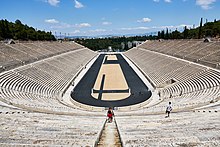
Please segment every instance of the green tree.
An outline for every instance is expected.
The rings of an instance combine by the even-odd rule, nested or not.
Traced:
[[[171,33],[173,34],[172,35],[173,39],[181,39],[181,34],[177,29]]]
[[[1,40],[6,37],[4,35],[5,29],[3,20],[0,20],[0,38]]]
[[[184,28],[183,34],[183,38],[186,39],[188,38],[189,32],[189,28],[188,30],[186,25]]]
[[[199,40],[201,38],[202,30],[202,28],[203,18],[201,18],[199,29],[198,38]]]
[[[165,31],[163,29],[161,32],[161,39],[164,39],[165,37]]]
[[[165,39],[169,39],[169,34],[168,27],[166,30]]]
[[[36,31],[33,27],[29,27],[28,25],[21,24],[23,23],[19,20],[17,20],[13,23],[6,20],[0,20],[0,40],[6,39],[10,39],[10,38],[18,40],[56,40],[54,36],[51,32],[39,31],[40,32]]]

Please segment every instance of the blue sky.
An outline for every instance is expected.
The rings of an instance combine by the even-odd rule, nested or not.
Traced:
[[[215,19],[220,19],[220,0],[0,0],[0,19],[6,19],[13,22],[17,19],[21,20],[23,23],[38,29],[47,31],[51,31],[58,36],[60,34],[72,35],[76,36],[81,35],[109,35],[107,34],[115,35],[120,34],[124,35],[129,34],[139,34],[153,32],[168,28],[172,30],[176,29],[181,30],[186,25],[191,28],[194,25],[198,26],[201,17],[209,21],[213,21]]]

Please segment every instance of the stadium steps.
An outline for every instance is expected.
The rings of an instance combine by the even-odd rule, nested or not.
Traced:
[[[35,55],[37,55],[35,56],[39,59],[38,60],[49,57],[49,55],[48,51],[35,45],[35,43],[22,43],[23,46],[31,50],[31,52]]]
[[[176,42],[173,47],[168,49],[165,53],[169,55],[174,55],[174,57],[176,52],[180,52],[180,51],[184,50],[188,43],[188,41],[183,41],[183,40],[179,42]],[[153,52],[153,49],[152,50]]]
[[[1,75],[1,79],[5,81],[1,81],[1,85],[0,86],[3,88],[8,88],[8,89],[21,91],[33,93],[33,89],[35,93],[48,95],[55,92],[51,91],[53,90],[49,90],[49,88],[45,87],[42,85],[24,77],[13,72],[8,72],[3,75]]]
[[[189,78],[191,79],[187,79],[184,81],[182,81],[173,85],[169,88],[167,89],[172,89],[172,86],[175,90],[170,90],[170,95],[171,94],[173,93],[171,91],[176,91],[176,93],[182,93],[182,94],[186,93],[190,93],[196,91],[202,90],[207,88],[216,87],[214,86],[219,86],[220,77],[217,74],[216,76],[216,72],[210,71],[212,72],[206,71],[195,77]],[[186,87],[178,90],[176,85],[180,85],[179,84],[185,85],[187,85],[182,87]],[[182,92],[178,91],[181,90],[182,90]]]
[[[157,106],[143,108],[143,111],[149,114],[149,112],[154,113],[160,113],[164,111],[163,108],[169,101],[173,101],[177,107],[178,111],[186,109],[190,110],[197,107],[205,105],[218,98],[219,92],[220,91],[219,87],[220,77],[219,78],[220,71],[212,69],[208,67],[198,65],[184,60],[178,59],[168,60],[172,57],[158,53],[153,52],[146,49],[143,49],[140,47],[129,50],[124,54],[138,65],[144,72],[144,73],[150,77],[149,79],[158,87],[165,82],[171,79],[175,79],[176,82],[163,86],[163,88],[159,90],[161,93],[161,98],[164,99],[162,103],[161,101]],[[164,66],[164,61],[170,66]],[[201,42],[196,42],[196,44],[201,44]],[[131,111],[134,108],[131,106]],[[212,44],[206,44],[209,45],[214,45]]]
[[[22,65],[22,63],[20,61],[13,58],[3,53],[2,54],[0,50],[0,58],[1,62],[0,62],[1,64],[0,68],[1,72],[5,71],[6,70],[12,69],[18,66]]]
[[[205,113],[184,112],[180,113],[171,113],[170,118],[165,118],[166,114],[160,115],[147,115],[149,116],[142,115],[138,116],[138,114],[134,114],[130,116],[117,116],[117,122],[118,126],[124,146],[218,146],[220,143],[219,139],[220,130],[218,129],[220,126],[219,121],[220,113]]]
[[[40,56],[43,56],[43,54],[39,53],[31,48],[25,45],[25,43],[18,43],[14,44],[10,44],[9,46],[16,48],[24,52],[25,52],[34,58],[34,60],[39,60]]]
[[[34,51],[31,51],[26,48],[19,43],[17,44],[8,44],[8,46],[16,50],[21,52],[27,59],[23,58],[25,59],[22,59],[22,62],[27,63],[25,64],[30,63],[36,61],[37,61],[37,57],[31,53]]]
[[[196,48],[193,48],[193,50],[187,50],[189,51],[187,55],[183,56],[186,57],[184,58],[191,61],[198,62],[198,60],[208,54],[208,49],[211,48],[213,47],[211,46],[215,43],[212,42],[210,43],[201,43],[201,46],[197,46]]]
[[[100,137],[96,145],[94,146],[101,147],[105,147],[103,146],[112,147],[122,147],[122,146],[118,130],[117,125],[115,120],[114,118],[113,122],[108,122],[106,119],[106,123],[105,121],[104,126],[102,130],[101,131]]]
[[[66,86],[70,83],[72,79],[79,70],[92,58],[97,54],[85,48],[83,48],[50,58],[28,65],[15,69],[11,71],[5,72],[0,75],[1,101],[5,102],[5,103],[32,111],[36,111],[49,113],[68,114],[73,114],[75,109],[71,107],[62,104],[58,99]],[[55,61],[57,61],[56,64],[51,64]],[[54,75],[53,72],[57,72]],[[73,64],[69,63],[73,62]]]
[[[92,116],[86,115],[88,116],[70,116],[58,115],[35,113],[15,113],[11,114],[0,114],[1,126],[2,133],[0,135],[0,145],[11,146],[20,146],[24,145],[35,146],[93,146],[98,136],[103,124],[104,117]]]
[[[182,49],[177,52],[175,50],[175,54],[173,55],[180,57],[180,58],[184,58],[184,57],[191,52],[187,51],[190,49],[194,49],[195,47],[199,46],[200,42],[194,41],[189,41],[186,43],[188,44],[183,47],[182,48]]]
[[[61,43],[57,42],[41,42],[35,43],[37,42],[33,43],[25,43],[7,44],[1,43],[0,46],[1,50],[0,53],[1,59],[5,61],[5,62],[0,61],[1,62],[2,62],[1,66],[3,66],[0,68],[2,72],[7,70],[12,69],[19,66],[29,64],[27,63],[32,63],[36,61],[51,57],[57,55],[68,52],[80,49],[81,48],[83,48],[84,47],[75,43],[71,43],[65,42]]]
[[[219,41],[204,42],[201,40],[164,40],[160,41],[147,41],[143,44],[137,47],[140,48],[145,48],[146,50],[150,50],[156,52],[158,52],[169,55],[184,59],[198,63],[215,68],[218,68],[218,64],[220,63],[218,56],[219,58],[218,52],[219,54],[219,45],[220,45]]]

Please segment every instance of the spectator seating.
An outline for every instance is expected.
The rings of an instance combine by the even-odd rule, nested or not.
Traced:
[[[90,60],[98,54],[73,42],[66,42],[62,43],[54,42],[39,42],[35,43],[29,42],[30,43],[4,44],[0,44],[0,61],[1,65],[0,72],[0,132],[0,146],[94,146],[97,141],[104,126],[105,116],[102,111],[94,112],[89,108],[85,111],[89,106],[84,105],[72,100],[72,105],[62,102],[60,98],[67,87]],[[220,96],[220,71],[215,68],[201,65],[196,63],[201,63],[205,65],[211,60],[210,65],[219,64],[218,53],[218,44],[215,42],[205,44],[197,40],[174,40],[170,41],[150,41],[136,48],[134,48],[124,53],[144,74],[155,87],[154,96],[157,91],[160,97],[159,101],[151,102],[156,99],[151,96],[150,101],[143,104],[131,111],[132,106],[124,112],[119,108],[115,113],[119,134],[124,146],[219,146],[219,113],[215,110],[219,110],[219,104],[215,105],[215,101],[219,100]],[[169,100],[173,105],[173,111],[182,113],[171,113],[170,118],[166,118],[164,113]],[[208,112],[202,114],[197,111],[209,110],[203,106],[213,104],[212,109]],[[211,49],[205,55],[199,51],[207,51],[206,47]],[[193,108],[198,108],[193,112],[182,112],[191,110]],[[189,49],[191,53],[185,52]],[[212,56],[215,56],[211,59],[208,59]]]
[[[0,140],[0,146],[94,146],[98,139],[102,128],[105,121],[105,117],[102,112],[93,112],[83,111],[77,106],[64,104],[60,100],[61,95],[65,89],[77,75],[79,71],[83,69],[89,61],[98,54],[79,45],[72,46],[74,45],[71,43],[66,43],[61,45],[58,43],[53,44],[35,43],[24,43],[22,44],[7,45],[3,44],[7,48],[17,51],[30,49],[28,54],[22,51],[21,52],[20,56],[14,55],[11,61],[16,61],[21,65],[24,60],[22,56],[29,55],[30,58],[24,61],[30,61],[30,64],[29,64],[15,68],[16,66],[11,70],[0,73],[0,123],[1,127]],[[2,63],[8,62],[10,58],[1,58]],[[53,52],[53,46],[57,46],[56,53]],[[11,52],[8,52],[9,57],[12,57]],[[44,50],[48,52],[40,54]],[[34,49],[32,48],[38,48],[38,51]],[[2,52],[1,57],[5,55]],[[58,50],[59,47],[64,49]],[[42,113],[34,113],[36,112],[44,112]]]
[[[121,138],[122,138],[123,146],[219,146],[220,142],[219,140],[220,134],[220,130],[218,129],[220,126],[219,120],[220,114],[219,112],[204,112],[200,113],[196,112],[183,112],[181,113],[171,113],[170,118],[165,118],[166,114],[160,115],[141,115],[135,114],[127,116],[119,117],[116,118]]]
[[[163,101],[155,106],[151,107],[147,105],[143,107],[147,108],[143,111],[147,112],[152,113],[152,109],[156,112],[164,112],[164,108],[169,101],[175,102],[174,105],[175,110],[177,111],[189,108],[192,108],[207,104],[216,99],[219,99],[220,95],[220,71],[185,60],[160,53],[146,49],[141,48],[141,45],[140,47],[132,49],[126,52],[125,55],[137,65],[147,77],[159,92],[158,93],[160,97]],[[149,42],[150,46],[154,46],[152,42]],[[171,40],[169,44],[173,43]]]
[[[220,69],[220,60],[219,56],[220,50],[220,42],[218,41],[209,42],[205,42],[201,40],[159,40],[154,41],[148,41],[138,47],[142,48],[157,52],[163,53],[169,55],[175,56],[181,58],[198,63],[209,66],[211,67]]]
[[[81,45],[71,42],[61,42],[63,43],[55,42],[40,42],[36,43],[22,43],[10,44],[0,43],[0,72],[2,72],[23,65],[34,62],[41,59],[46,58],[63,53],[78,49],[83,48]]]
[[[13,58],[16,58],[16,61],[21,60],[22,62],[27,61],[38,58],[40,54],[31,55],[19,50],[26,50],[22,46],[34,47],[38,46],[40,48],[44,46],[44,49],[48,51],[46,59],[19,67],[9,71],[0,74],[0,99],[5,103],[34,111],[39,111],[41,112],[65,114],[66,113],[73,113],[73,108],[67,106],[59,102],[59,98],[64,91],[67,85],[71,84],[72,80],[77,74],[91,59],[97,55],[96,53],[86,48],[82,48],[76,49],[82,46],[76,44],[70,43],[29,43],[23,44],[19,44],[7,45],[3,44],[4,48],[4,53],[10,54],[11,57],[14,52]],[[49,52],[53,53],[52,48],[57,45],[56,54],[62,53],[58,55],[53,54],[49,54]],[[16,55],[14,54],[19,52],[22,54]],[[61,50],[57,50],[60,46]],[[22,58],[27,56],[29,58]],[[48,57],[48,56],[52,56],[54,57]]]
[[[87,116],[73,115],[75,116],[61,115],[48,114],[40,113],[35,113],[24,111],[15,110],[5,113],[1,113],[0,116],[1,129],[0,138],[0,146],[93,146],[95,143],[99,135],[99,133],[105,120],[102,116],[91,116],[87,114]]]

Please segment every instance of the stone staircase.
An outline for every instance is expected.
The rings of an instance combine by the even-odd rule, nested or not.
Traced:
[[[122,147],[121,141],[119,135],[119,133],[117,127],[115,119],[113,122],[108,122],[107,120],[104,126],[101,134],[100,139],[97,145],[97,147]]]
[[[126,113],[121,114],[117,114],[117,122],[121,138],[124,146],[128,147],[133,146],[176,146],[220,146],[220,122],[219,120],[220,116],[220,112],[182,112],[180,113],[171,113],[170,118],[165,118],[166,114],[160,115],[140,115],[140,113],[135,115],[131,115],[125,116]]]
[[[74,115],[76,116],[58,115],[48,114],[27,112],[23,114],[23,110],[18,113],[18,109],[16,113],[7,112],[9,113],[0,113],[0,131],[1,129],[0,138],[0,146],[93,146],[95,142],[98,137],[99,132],[102,128],[103,121],[106,119],[101,116],[84,116]]]

